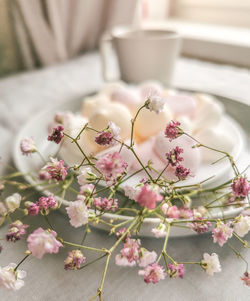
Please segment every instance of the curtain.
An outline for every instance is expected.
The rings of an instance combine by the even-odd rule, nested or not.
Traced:
[[[137,10],[138,0],[15,0],[11,2],[11,8],[17,40],[25,67],[29,69],[39,66],[44,66],[54,64],[76,56],[85,51],[91,50],[97,47],[99,39],[103,32],[111,28],[116,25],[125,25],[133,23],[135,19]]]

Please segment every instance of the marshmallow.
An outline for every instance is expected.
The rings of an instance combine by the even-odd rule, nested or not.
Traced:
[[[82,110],[82,115],[85,117],[89,117],[94,114],[97,108],[100,107],[106,106],[110,101],[107,95],[103,94],[97,94],[97,95],[86,97],[83,99]]]
[[[230,153],[232,152],[234,147],[234,143],[233,139],[227,132],[223,131],[218,126],[215,127],[205,128],[198,132],[195,136],[196,139],[203,144],[216,149]],[[210,163],[214,162],[220,158],[223,157],[223,154],[207,149],[203,147],[200,147],[200,148],[202,155],[202,160],[205,162]]]
[[[197,143],[194,140],[189,137],[185,135],[183,135],[171,141],[171,142],[165,137],[163,132],[161,132],[156,138],[154,146],[154,150],[162,160],[166,158],[166,153],[170,152],[172,150],[177,146],[178,146],[183,149],[184,152],[180,155],[185,159],[181,163],[185,168],[189,168],[193,174],[196,170],[197,170],[200,164],[201,160],[201,154],[199,149],[197,148],[193,148],[191,147]]]
[[[100,131],[105,129],[108,125],[109,121],[110,121],[114,122],[117,126],[121,128],[120,137],[124,140],[130,136],[131,128],[131,119],[132,117],[130,111],[123,105],[119,103],[115,103],[111,102],[98,108],[98,106],[95,110],[94,114],[90,116],[89,121],[89,125],[94,129]],[[88,130],[87,132],[89,140],[90,140],[94,142],[97,133],[91,130]]]
[[[195,131],[199,131],[201,129],[217,125],[219,123],[224,112],[224,108],[222,104],[217,101],[211,96],[203,94],[197,94],[196,96],[199,102],[199,105],[196,111],[194,119],[193,119]]]
[[[140,103],[140,98],[138,93],[135,89],[129,88],[131,89],[125,88],[121,88],[114,90],[110,95],[111,102],[112,101],[117,102],[122,104],[124,105],[134,112]]]
[[[71,139],[67,137],[65,137],[60,152],[60,154],[68,165],[71,165],[78,164],[83,160],[83,156],[79,149],[75,143],[74,142],[73,144]],[[81,116],[77,115],[72,115],[72,119],[71,117],[69,121],[68,119],[67,125],[64,129],[65,132],[73,138],[77,137],[77,136],[86,123],[87,119]],[[80,138],[78,142],[81,147],[87,156],[89,154],[97,152],[99,148],[97,144],[92,143],[88,139],[87,131],[85,129],[80,136]]]
[[[172,111],[175,116],[185,115],[189,116],[193,116],[195,113],[196,108],[197,110],[197,100],[194,98],[190,96],[183,94],[179,94],[173,95],[169,94],[163,97],[166,99],[166,103],[170,110]]]
[[[138,135],[141,140],[145,140],[150,137],[157,134],[161,131],[166,127],[167,123],[171,121],[173,117],[170,111],[165,107],[164,111],[158,114],[149,110],[145,108],[142,109],[137,118],[135,124],[135,129],[136,135]]]

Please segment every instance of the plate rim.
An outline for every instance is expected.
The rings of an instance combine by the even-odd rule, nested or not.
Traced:
[[[47,112],[54,111],[60,105],[62,106],[69,103],[70,99],[68,99],[59,104],[56,104],[49,107],[36,114],[31,118],[26,121],[19,129],[18,133],[15,135],[14,140],[12,151],[12,158],[15,166],[19,171],[23,172],[21,168],[19,163],[21,158],[18,154],[18,151],[20,151],[20,140],[23,136],[21,135],[23,130],[27,127],[27,125],[31,123],[38,118],[43,115]],[[208,94],[216,98],[223,98],[232,102],[238,103],[245,106],[250,110],[250,105],[238,99],[231,98],[227,96],[219,94],[208,92],[210,91],[188,89],[184,88],[178,88],[174,88],[179,91],[191,93],[195,93]],[[126,220],[134,218],[126,215],[118,215],[114,213],[106,213],[102,216],[108,219],[114,219],[118,217],[121,220]],[[243,210],[243,208],[233,208],[227,211],[224,216],[229,216],[237,214]],[[160,222],[160,218],[144,218],[145,223],[156,224]],[[99,92],[97,90],[93,90],[86,93],[79,97],[79,99],[84,97],[91,96]],[[41,186],[35,186],[34,189],[47,195],[52,193],[47,190],[43,190]],[[21,176],[28,182],[32,184],[37,183],[28,175]],[[64,206],[68,205],[69,201],[68,201],[57,196],[57,198],[61,201]],[[215,216],[215,218],[220,217],[222,213],[218,212]],[[229,116],[230,118],[234,119],[233,117]],[[189,234],[193,236],[193,233]],[[93,211],[93,209],[90,210]]]

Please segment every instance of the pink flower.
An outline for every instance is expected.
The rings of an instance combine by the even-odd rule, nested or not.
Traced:
[[[170,218],[179,218],[180,216],[180,212],[177,206],[174,205],[174,206],[169,207],[168,211],[167,212],[167,216]]]
[[[246,284],[244,285],[250,286],[250,274],[247,270],[242,277],[241,276],[241,280]]]
[[[232,227],[231,229],[230,226],[230,222],[226,223],[226,224],[222,222],[218,222],[216,226],[217,227],[212,230],[213,243],[219,242],[218,243],[221,247],[225,244],[228,239],[232,237],[233,231]]]
[[[154,263],[154,264],[146,266],[144,270],[140,270],[138,274],[144,276],[144,281],[147,283],[157,283],[161,280],[165,279],[166,274],[163,267],[158,264],[159,263]]]
[[[31,251],[32,255],[40,259],[42,258],[44,254],[49,253],[57,253],[59,252],[59,248],[63,246],[56,238],[57,234],[55,231],[51,230],[45,230],[40,227],[39,228],[35,230],[32,234],[29,235],[27,240],[28,244],[28,249]]]
[[[54,141],[57,144],[59,144],[63,138],[64,136],[63,132],[64,128],[60,125],[58,127],[54,128],[53,127],[53,132],[48,136],[48,140],[50,141]]]
[[[107,145],[111,145],[112,141],[113,141],[113,137],[112,133],[111,133],[108,131],[103,131],[105,132],[100,132],[96,138],[95,137],[95,141],[97,144],[106,146]]]
[[[106,181],[110,181],[110,180],[114,181],[120,176],[124,173],[127,167],[127,163],[123,160],[119,152],[115,152],[113,153],[109,153],[104,155],[100,158],[98,160],[96,163],[97,168],[102,172],[106,179]]]
[[[64,269],[67,270],[76,270],[80,268],[81,264],[85,262],[86,260],[86,258],[80,250],[73,250],[69,252],[68,251],[68,255],[64,261]]]
[[[10,224],[9,226],[9,230],[6,236],[7,241],[10,241],[15,242],[21,239],[23,235],[27,234],[25,229],[29,227],[27,224],[23,224],[20,220],[16,220],[16,221]]]
[[[231,187],[234,195],[238,197],[247,197],[250,191],[250,184],[246,178],[244,177],[239,177],[235,179],[232,184]]]
[[[169,141],[171,141],[175,139],[184,133],[183,132],[179,127],[180,126],[180,122],[176,121],[170,121],[165,130],[165,135],[167,139],[168,137]]]
[[[169,272],[171,278],[183,278],[183,277],[185,273],[185,268],[183,264],[178,264],[176,265],[172,264],[168,264]]]
[[[179,165],[176,168],[175,172],[176,178],[177,176],[179,180],[184,180],[188,177],[190,173],[190,169],[183,167],[185,166]]]
[[[166,225],[162,223],[160,223],[157,227],[152,229],[151,231],[157,239],[158,238],[165,237],[166,235]]]
[[[191,229],[199,234],[201,234],[209,231],[210,225],[211,227],[211,222],[207,221],[203,221],[204,218],[200,217],[196,219],[198,221],[196,222],[188,223],[187,226],[189,226]]]
[[[109,123],[108,128],[104,131],[99,133],[97,137],[95,139],[96,143],[100,145],[111,146],[115,145],[117,142],[118,141],[115,141],[120,139],[119,135],[121,129],[114,124],[116,123],[110,122]]]
[[[5,289],[16,291],[20,289],[20,288],[24,286],[24,282],[22,279],[26,277],[26,272],[22,270],[15,270],[15,269],[17,265],[15,263],[11,263],[7,266],[2,268],[1,266],[0,269],[0,288],[7,288]]]
[[[119,229],[115,234],[118,240],[124,233],[125,233],[127,229],[124,227],[123,227]],[[128,232],[125,238],[125,242],[126,240],[126,239],[130,237],[130,235]]]
[[[116,265],[121,266],[127,266],[131,267],[136,265],[136,261],[129,262],[127,258],[123,256],[120,253],[115,256],[115,261]]]
[[[146,250],[145,248],[141,248],[139,263],[140,268],[141,267],[145,267],[149,265],[150,264],[151,264],[156,261],[157,255],[155,251],[149,252],[151,251]]]
[[[81,200],[76,200],[78,201],[70,202],[68,207],[66,207],[66,210],[68,215],[70,219],[70,224],[74,227],[76,228],[81,226],[87,223],[88,221],[88,209],[84,202]]]
[[[175,148],[168,153],[166,153],[166,155],[168,162],[171,166],[175,166],[184,160],[182,156],[179,154],[183,153],[183,149],[177,146]]]
[[[32,203],[28,205],[28,214],[32,216],[36,216],[38,214],[40,210],[38,205],[34,203]]]
[[[22,154],[28,156],[26,155],[31,155],[33,153],[37,152],[37,148],[34,141],[32,137],[26,137],[21,140],[20,147]]]
[[[51,162],[49,162],[43,167],[39,173],[39,178],[43,180],[44,179],[54,179],[57,181],[61,181],[65,180],[66,176],[67,176],[68,166],[64,166],[64,162],[63,160],[59,160],[59,162],[56,158],[52,158],[52,157],[50,158]]]
[[[184,206],[179,209],[180,213],[180,218],[188,219],[193,218],[193,210],[187,207]]]
[[[114,211],[116,210],[118,206],[118,202],[117,199],[110,198],[108,199],[104,197],[105,198],[97,197],[99,198],[94,198],[93,205],[99,210],[109,211],[110,210]]]
[[[115,257],[116,263],[117,265],[126,266],[133,266],[136,264],[140,257],[140,241],[135,239],[132,239],[128,237],[127,238],[124,244],[123,248],[120,252],[120,254],[116,255],[116,259]]]
[[[156,203],[162,201],[163,197],[158,193],[155,191],[154,191],[152,187],[146,184],[145,184],[142,188],[139,194],[137,195],[136,200],[142,207],[145,207],[149,209],[155,209],[156,205]]]
[[[46,211],[51,208],[53,209],[57,207],[57,202],[54,196],[52,195],[51,195],[47,197],[43,197],[39,198],[38,202],[36,204],[39,208],[39,210],[43,210]]]
[[[80,194],[85,196],[89,196],[94,193],[95,193],[96,189],[95,190],[95,185],[93,184],[85,184],[81,186],[80,189]]]
[[[126,185],[125,184],[124,189],[125,197],[126,195],[129,199],[134,200],[135,200],[137,196],[140,192],[141,186],[138,186],[134,187],[130,185]]]

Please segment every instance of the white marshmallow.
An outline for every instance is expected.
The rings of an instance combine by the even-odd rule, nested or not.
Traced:
[[[130,112],[127,107],[119,103],[115,103],[111,102],[98,108],[97,107],[93,115],[90,116],[89,121],[89,125],[94,129],[100,131],[104,129],[108,126],[109,121],[111,121],[115,123],[121,129],[120,136],[123,140],[124,140],[130,136],[131,128],[131,119],[132,117]],[[89,139],[94,142],[94,140],[97,134],[93,131],[88,129],[87,133]]]
[[[99,107],[103,107],[104,106],[110,102],[110,100],[107,95],[103,94],[98,94],[96,95],[84,98],[83,100],[82,109],[82,114],[84,117],[88,117],[88,118],[95,113],[95,112]]]
[[[204,94],[197,94],[196,96],[199,101],[199,105],[196,111],[195,116],[193,120],[194,124],[194,129],[196,132],[204,128],[210,127],[211,126],[215,126],[219,123],[224,112],[224,108],[222,104],[217,101],[211,96]]]
[[[144,140],[151,137],[152,136],[157,134],[165,128],[168,122],[170,122],[173,118],[172,113],[165,106],[165,108],[162,112],[158,114],[149,110],[145,108],[142,109],[137,118],[135,124],[135,131],[141,140]]]
[[[196,134],[195,137],[197,140],[203,144],[213,148],[231,153],[234,147],[234,143],[233,139],[227,132],[220,130],[219,126],[215,126],[217,127],[212,127],[203,129]],[[211,163],[217,160],[222,157],[223,157],[223,154],[207,149],[203,147],[200,147],[200,148],[202,155],[202,161]]]

